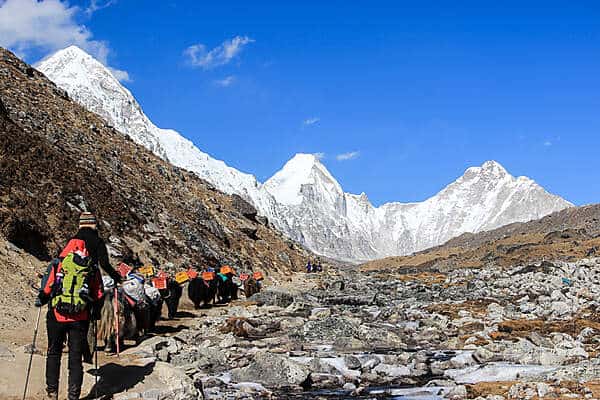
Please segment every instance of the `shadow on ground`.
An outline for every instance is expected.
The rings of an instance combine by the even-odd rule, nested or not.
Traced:
[[[173,334],[177,333],[189,327],[184,325],[178,324],[180,325],[175,326],[163,325],[157,325],[154,330],[153,333],[154,336],[158,335]]]
[[[191,312],[185,311],[178,311],[175,315],[176,318],[196,318],[197,316],[197,315]]]
[[[103,398],[101,399],[111,398],[114,394],[122,392],[132,388],[139,383],[143,381],[145,377],[152,373],[154,367],[154,363],[144,366],[130,365],[124,366],[112,363],[101,366],[98,372],[99,380],[92,388],[89,393],[84,399],[90,399]]]

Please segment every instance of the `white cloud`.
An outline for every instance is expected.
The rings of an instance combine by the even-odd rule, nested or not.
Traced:
[[[240,53],[247,44],[254,42],[254,40],[246,36],[238,36],[225,41],[218,46],[209,51],[204,44],[196,44],[189,47],[183,53],[188,57],[189,61],[193,66],[197,66],[206,69],[210,69],[227,64]]]
[[[314,117],[306,119],[303,122],[304,125],[307,126],[315,124],[319,122],[320,120],[320,118],[318,117]]]
[[[342,153],[337,155],[336,158],[337,161],[342,161],[351,160],[357,158],[360,154],[360,152],[358,151],[351,151],[353,152]]]
[[[546,147],[548,147],[552,146],[553,143],[549,140],[547,140],[542,144]]]
[[[76,19],[81,11],[78,7],[71,7],[66,1],[54,0],[0,0],[0,45],[16,52],[20,57],[24,57],[32,50],[51,52],[73,45],[81,47],[106,65],[110,49],[105,41],[94,40],[92,32],[84,25],[77,23]],[[129,80],[128,72],[112,68],[112,70],[117,78]]]
[[[97,11],[98,11],[111,6],[117,3],[117,0],[108,0],[104,2],[97,0],[91,0],[89,6],[86,8],[85,13],[89,16],[90,16]]]
[[[214,82],[217,86],[224,87],[228,87],[232,85],[235,81],[235,77],[232,75],[231,75],[219,80],[215,80]]]
[[[132,80],[129,75],[127,71],[116,69],[111,67],[107,67],[113,75],[118,81],[123,82],[132,82]]]
[[[319,160],[321,160],[325,158],[325,153],[323,152],[316,152],[318,153],[313,153],[314,156]]]

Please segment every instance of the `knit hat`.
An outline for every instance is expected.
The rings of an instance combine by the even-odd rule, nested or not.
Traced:
[[[90,212],[84,212],[80,215],[79,222],[79,227],[94,227],[98,224],[97,223],[95,216]]]

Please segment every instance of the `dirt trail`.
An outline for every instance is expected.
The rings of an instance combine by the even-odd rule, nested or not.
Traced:
[[[31,307],[24,314],[26,322],[0,331],[0,399],[13,400],[20,400],[22,397],[29,356],[25,351],[25,347],[31,344],[38,309]],[[156,387],[157,383],[150,374],[153,370],[148,364],[140,363],[139,359],[130,355],[136,348],[132,342],[127,342],[125,351],[119,357],[98,351],[102,379],[101,388],[110,387],[111,392],[115,393],[124,391],[135,387],[136,392],[148,388]],[[227,313],[227,306],[216,306],[210,309],[195,310],[188,298],[185,287],[177,316],[174,320],[159,320],[156,331],[152,336],[170,336],[197,323],[199,318]],[[44,307],[41,314],[37,343],[35,344],[40,354],[34,354],[27,399],[41,399],[45,394],[45,353],[47,346],[47,338],[45,322],[46,307]],[[290,291],[302,291],[316,285],[301,274],[297,274],[292,282],[277,287]],[[90,395],[95,381],[92,365],[84,364],[84,382],[82,390],[82,396]],[[60,399],[66,398],[68,372],[67,367],[67,354],[65,351],[61,365]],[[230,305],[244,305],[245,301],[242,295],[242,300],[235,301]],[[167,311],[165,306],[162,315],[166,315]]]
[[[0,398],[10,400],[21,399],[23,391],[29,356],[23,348],[31,343],[37,310],[33,309],[28,314],[27,319],[30,323],[30,327],[3,330],[0,334],[0,346],[6,346],[15,357],[0,357]],[[107,355],[99,350],[99,366],[105,366],[102,371],[104,379],[124,387],[138,385],[146,375],[134,372],[138,369],[143,371],[144,365],[135,364],[129,356],[125,355],[118,357],[114,355]],[[33,358],[32,369],[27,399],[43,399],[45,386],[45,353],[47,345],[47,339],[45,323],[45,306],[42,313],[36,346],[41,354],[35,354]],[[220,308],[200,311],[194,310],[192,305],[186,299],[182,298],[182,304],[177,318],[170,321],[159,321],[158,334],[168,335],[192,325],[195,320],[208,312],[220,312]],[[90,374],[93,366],[84,363],[84,381],[82,396],[87,395],[93,386],[95,381],[94,376]],[[66,396],[66,389],[68,372],[67,367],[67,355],[65,351],[61,365],[61,395]],[[127,350],[132,348],[132,342],[128,342]],[[162,315],[167,315],[165,309]]]

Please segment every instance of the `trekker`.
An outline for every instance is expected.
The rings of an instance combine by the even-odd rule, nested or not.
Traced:
[[[117,284],[121,283],[122,279],[121,275],[112,267],[109,261],[108,252],[104,240],[99,236],[96,219],[93,213],[85,212],[81,214],[79,221],[79,230],[73,238],[83,240],[90,255],[92,261],[92,265],[100,266],[115,282]]]
[[[309,260],[306,266],[306,271],[307,273],[311,273],[312,271],[312,266],[310,260]]]
[[[96,304],[102,297],[103,292],[102,279],[98,266],[99,265],[117,282],[121,281],[120,275],[110,266],[105,244],[98,235],[96,221],[93,214],[84,211],[79,218],[79,231],[68,243],[59,256],[58,262],[52,263],[44,279],[38,296],[35,302],[36,308],[48,303],[47,324],[48,347],[46,365],[46,391],[50,400],[58,399],[59,380],[61,359],[64,342],[68,341],[68,367],[69,371],[68,384],[68,400],[79,399],[83,378],[83,358],[86,353],[86,361],[91,362],[91,355],[87,341],[87,336],[92,309],[99,310],[101,305]]]

